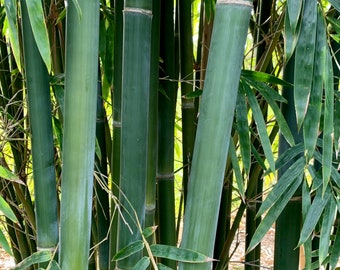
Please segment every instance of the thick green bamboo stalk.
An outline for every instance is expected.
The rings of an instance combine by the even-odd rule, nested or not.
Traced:
[[[56,179],[54,165],[54,148],[52,124],[49,77],[47,69],[41,57],[33,35],[25,1],[21,1],[24,56],[26,82],[28,97],[28,105],[32,146],[33,171],[35,198],[35,209],[37,237],[37,249],[54,249],[57,245],[59,236],[58,231],[57,204]]]
[[[69,1],[67,8],[66,43],[65,92],[64,136],[63,141],[63,159],[61,207],[60,220],[60,265],[63,270],[72,269],[87,269],[90,243],[92,199],[96,122],[96,111],[98,71],[99,21],[99,1],[78,0],[76,5],[76,1]]]
[[[114,73],[113,78],[114,82],[113,97],[113,130],[112,153],[111,175],[112,179],[112,186],[111,190],[113,195],[117,198],[119,197],[119,193],[118,189],[120,176],[120,160],[121,138],[121,109],[122,75],[122,65],[123,43],[123,15],[122,11],[124,7],[124,0],[114,0],[114,19],[115,17],[114,26]],[[115,206],[115,202],[113,198],[111,201],[111,216],[112,222],[110,232],[110,256],[113,257],[117,250],[118,215]],[[111,260],[110,269],[115,269],[116,263],[115,261]]]
[[[174,129],[176,108],[177,86],[175,80],[175,46],[174,23],[173,13],[174,5],[174,1],[162,1],[161,13],[161,36],[160,41],[161,45],[160,58],[163,60],[160,68],[160,77],[165,79],[160,82],[161,91],[159,91],[158,122],[158,157],[157,178],[158,200],[158,229],[159,243],[162,244],[176,246],[175,215],[174,186]],[[176,265],[174,261],[162,259],[162,263],[175,269]]]
[[[122,212],[124,219],[120,216],[118,227],[118,249],[122,248],[141,237],[138,228],[137,222],[142,226],[144,225],[145,211],[145,199],[148,159],[148,143],[149,111],[150,93],[149,95],[150,81],[151,32],[152,26],[152,0],[139,1],[127,0],[125,3],[123,13],[123,59],[122,84],[121,137],[120,196],[119,198],[122,205]],[[118,262],[117,265],[118,269],[130,269],[134,266],[138,259],[140,254],[136,254]]]
[[[226,163],[237,93],[246,38],[252,5],[249,1],[222,0],[217,2],[215,18],[205,83],[200,110],[195,149],[188,190],[188,194],[184,219],[184,226],[182,245],[180,246],[203,253],[209,256],[213,256],[216,229]],[[180,269],[211,269],[211,262],[198,265],[194,265],[187,263],[180,263]]]

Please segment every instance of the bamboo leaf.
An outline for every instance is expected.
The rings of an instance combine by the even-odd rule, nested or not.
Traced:
[[[302,228],[300,237],[298,245],[299,246],[305,242],[308,239],[320,218],[322,213],[329,201],[332,195],[330,188],[328,187],[323,197],[321,188],[316,191],[316,195],[311,206],[310,207],[307,214]]]
[[[298,178],[294,178],[295,181],[285,189],[284,193],[281,194],[269,210],[265,217],[263,219],[258,227],[255,232],[248,247],[247,252],[251,251],[254,248],[259,244],[265,235],[277,219],[281,213],[298,188],[301,184],[303,177],[302,173]],[[279,182],[283,180],[281,178]],[[259,216],[259,214],[256,215]]]
[[[298,156],[304,153],[304,146],[302,143],[298,143],[300,144],[295,145],[292,147],[291,147],[279,156],[276,162],[276,169],[278,170],[284,166],[288,163],[293,160]]]
[[[10,246],[2,230],[0,230],[0,246],[11,256],[13,256],[13,254]]]
[[[265,213],[268,209],[273,208],[275,204],[280,198],[284,194],[285,194],[292,184],[294,182],[298,181],[303,173],[304,169],[305,162],[304,157],[300,157],[297,161],[290,166],[286,172],[282,175],[280,179],[275,185],[262,204],[257,214],[257,218],[258,217]]]
[[[329,181],[331,173],[332,168],[333,144],[333,131],[334,125],[333,127],[334,115],[334,96],[333,77],[333,73],[331,57],[329,51],[326,54],[326,59],[324,73],[325,102],[324,109],[323,139],[322,154],[323,183],[324,191]]]
[[[52,255],[51,251],[46,251],[46,250],[44,251],[38,251],[26,258],[18,264],[16,266],[14,269],[15,270],[24,270],[29,269],[32,265],[49,261],[52,257]]]
[[[270,84],[280,85],[288,87],[293,87],[293,85],[277,77],[267,73],[257,71],[247,70],[242,70],[241,73],[241,77],[243,77],[249,80],[253,80],[257,82],[269,83]]]
[[[320,263],[323,263],[329,253],[330,239],[332,229],[335,217],[337,211],[336,207],[336,203],[334,199],[330,197],[330,201],[325,208],[324,212],[323,217],[320,234],[319,251],[319,259]]]
[[[295,50],[299,35],[300,31],[300,22],[294,30],[291,26],[289,16],[285,16],[284,38],[285,42],[284,41],[285,55],[285,59],[286,63],[287,63],[293,54],[294,50]]]
[[[19,222],[18,221],[15,215],[12,210],[8,204],[4,199],[4,198],[0,196],[0,213],[1,211],[3,215],[4,215],[10,219],[15,222]]]
[[[145,228],[142,233],[145,238],[147,238],[151,236],[156,231],[157,227],[158,226],[150,226],[152,227]]]
[[[133,270],[143,270],[148,269],[148,267],[150,264],[150,259],[147,257],[142,257],[132,269]]]
[[[239,165],[239,161],[236,154],[236,151],[233,140],[231,139],[230,138],[229,150],[228,152],[231,160],[235,176],[238,189],[239,192],[242,197],[243,198],[244,198],[245,192],[244,186],[244,182],[241,171]]]
[[[264,118],[263,120],[263,115],[261,109],[253,92],[247,84],[243,84],[244,87],[242,87],[248,99],[253,115],[261,141],[263,149],[271,170],[275,172],[275,163],[270,140],[268,136],[266,124]]]
[[[11,172],[11,171],[0,165],[0,177],[8,180],[11,181],[24,185],[26,184],[21,180],[20,179],[20,178]]]
[[[310,93],[308,108],[306,113],[304,122],[303,127],[303,133],[305,145],[305,153],[307,160],[310,160],[313,154],[316,144],[318,136],[319,130],[320,118],[321,114],[323,86],[323,77],[325,66],[325,57],[327,44],[326,31],[324,21],[322,15],[318,11],[317,24],[316,42],[315,49],[315,56],[313,72],[313,81]]]
[[[126,258],[140,251],[144,248],[144,244],[142,240],[138,240],[128,245],[117,252],[114,256],[112,260],[118,261]]]
[[[49,72],[50,72],[51,68],[51,60],[50,47],[46,24],[45,23],[44,13],[41,0],[30,0],[26,2],[27,8],[30,20],[32,31],[38,48],[42,58]]]
[[[18,30],[17,15],[17,1],[13,0],[5,0],[5,3],[6,17],[8,21],[9,25],[9,35],[13,52],[19,71],[22,71],[21,63],[20,46]]]
[[[249,133],[249,128],[247,111],[247,107],[245,97],[239,93],[238,92],[238,97],[237,97],[235,114],[236,122],[236,127],[238,134],[239,138],[239,142],[241,153],[242,160],[245,172],[249,174],[251,159],[251,145]]]
[[[285,138],[288,143],[292,146],[295,144],[294,138],[291,132],[290,128],[283,115],[281,110],[278,105],[275,101],[274,98],[276,91],[264,84],[257,84],[257,88],[256,88],[262,95],[266,100],[273,111],[277,122],[279,126],[280,130],[282,134]]]
[[[301,12],[303,0],[287,0],[287,4],[288,16],[290,23],[290,27],[294,30],[296,29]]]
[[[313,78],[313,70],[315,47],[316,28],[317,16],[317,1],[313,0],[307,2],[306,0],[303,8],[301,29],[299,39],[296,46],[295,60],[294,79],[294,98],[297,121],[298,126],[300,129],[304,120],[308,105],[309,99]]]
[[[165,258],[178,261],[192,263],[202,263],[207,262],[214,261],[214,259],[208,257],[198,252],[182,248],[179,248],[171,246],[158,244],[155,244],[150,246],[152,253],[155,257]]]

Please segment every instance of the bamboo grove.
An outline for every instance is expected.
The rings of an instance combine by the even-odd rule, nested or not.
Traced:
[[[340,63],[340,4],[338,0],[191,0],[162,1],[158,0],[0,0],[0,151],[0,246],[15,259],[16,269],[138,269],[237,269],[231,258],[240,242],[239,235],[241,228],[245,228],[245,255],[238,265],[247,270],[273,266],[275,270],[314,269],[336,269],[340,255],[340,173],[339,159],[340,137],[340,92],[339,87]],[[264,236],[275,225],[273,265],[265,265],[261,260],[261,243]]]

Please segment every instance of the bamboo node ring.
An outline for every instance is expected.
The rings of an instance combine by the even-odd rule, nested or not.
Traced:
[[[219,0],[218,3],[225,4],[230,4],[241,5],[246,6],[253,7],[252,3],[246,0]]]

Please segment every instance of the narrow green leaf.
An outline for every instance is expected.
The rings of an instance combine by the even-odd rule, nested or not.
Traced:
[[[247,84],[243,84],[243,87],[242,87],[245,92],[249,102],[257,128],[261,141],[262,147],[266,157],[269,164],[270,169],[275,172],[275,162],[272,150],[272,148],[270,140],[268,136],[266,124],[265,120],[263,119],[263,115],[260,107],[254,93],[253,92]]]
[[[308,239],[315,227],[320,218],[322,213],[329,201],[332,195],[332,193],[329,187],[328,187],[323,197],[321,188],[316,191],[316,195],[311,206],[308,211],[307,215],[302,228],[298,246],[302,244]]]
[[[303,0],[287,0],[287,5],[288,15],[290,23],[290,27],[294,30],[296,29],[301,12]]]
[[[290,20],[289,16],[285,16],[285,20],[284,35],[285,40],[284,44],[285,52],[285,62],[287,63],[293,54],[294,50],[295,50],[298,39],[299,36],[301,23],[298,23],[297,27],[293,29],[291,26]]]
[[[268,209],[272,208],[281,197],[285,194],[292,184],[293,182],[297,182],[301,177],[303,173],[304,169],[305,161],[304,157],[300,157],[296,162],[292,164],[286,172],[282,175],[280,179],[275,185],[262,204],[257,214],[257,218],[258,217],[265,213]]]
[[[123,248],[117,252],[114,256],[112,260],[118,261],[126,258],[140,251],[144,248],[144,244],[142,240],[138,240],[134,242]]]
[[[340,256],[340,229],[336,230],[336,234],[334,242],[330,255],[330,265],[331,269],[335,269],[336,266],[339,260]]]
[[[150,258],[146,257],[142,257],[136,264],[132,269],[133,270],[143,270],[148,269],[148,267],[150,264]]]
[[[320,9],[318,9],[317,24],[316,42],[315,49],[315,56],[313,72],[313,81],[311,89],[308,107],[303,125],[303,133],[305,145],[305,153],[307,160],[310,160],[314,152],[318,136],[319,130],[321,111],[322,104],[323,82],[323,77],[325,65],[325,58],[327,43],[326,30],[323,17],[320,13]]]
[[[20,178],[11,172],[11,171],[0,165],[0,177],[6,179],[20,184],[25,185],[25,183],[24,182],[20,180]]]
[[[284,193],[280,194],[279,198],[277,199],[261,222],[257,229],[256,230],[250,243],[248,247],[247,252],[251,251],[254,248],[259,244],[265,235],[279,216],[300,185],[303,178],[302,174],[299,175],[301,176],[292,183],[292,184],[287,187]],[[282,180],[281,178],[280,181]]]
[[[313,78],[313,70],[315,47],[316,28],[317,16],[317,1],[314,0],[310,1],[306,1],[303,8],[301,29],[299,39],[296,46],[295,58],[294,79],[294,99],[298,126],[300,129],[304,120],[308,105],[309,99]]]
[[[29,267],[35,264],[46,262],[52,259],[52,255],[51,251],[46,251],[46,250],[44,251],[38,251],[26,258],[18,264],[16,266],[14,269],[15,270],[24,270],[29,269]]]
[[[214,261],[214,259],[208,257],[198,252],[193,251],[187,249],[179,248],[172,246],[157,244],[155,244],[150,246],[153,255],[156,257],[164,258],[183,262],[196,263],[202,263],[207,262]]]
[[[291,147],[279,156],[276,162],[276,168],[277,170],[281,168],[291,161],[295,159],[298,156],[304,153],[304,146],[302,143],[298,143],[300,144],[295,145],[292,147]]]
[[[9,36],[15,60],[16,60],[17,66],[20,71],[22,71],[21,62],[20,46],[18,30],[17,15],[17,1],[13,0],[5,0],[5,3],[6,17],[8,21],[9,25]]]
[[[229,148],[228,152],[231,160],[235,176],[238,189],[239,192],[242,197],[244,198],[245,194],[244,182],[241,171],[239,165],[239,161],[237,157],[236,151],[232,137],[230,140]]]
[[[19,222],[18,221],[15,215],[12,210],[8,204],[3,198],[3,197],[0,196],[0,213],[1,211],[3,215],[4,215],[10,219],[15,222]]]
[[[324,114],[323,135],[322,158],[323,179],[323,183],[324,191],[329,181],[331,173],[332,168],[333,144],[333,131],[334,127],[333,123],[334,119],[334,98],[333,75],[332,62],[331,57],[329,51],[326,54],[326,60],[324,72],[324,81],[325,97]]]
[[[273,89],[264,84],[256,83],[257,88],[255,88],[259,91],[266,100],[273,111],[281,132],[284,137],[288,143],[292,146],[295,144],[294,138],[291,132],[291,130],[286,121],[283,115],[281,110],[278,105],[274,99],[275,94],[273,93],[278,93]]]
[[[330,201],[324,211],[323,217],[320,234],[319,251],[319,259],[320,263],[323,263],[329,253],[330,239],[332,229],[334,222],[335,216],[337,211],[336,207],[336,203],[334,199],[330,197]]]
[[[236,129],[238,133],[239,138],[239,142],[244,169],[247,175],[248,174],[249,174],[250,169],[251,157],[251,145],[249,133],[249,128],[247,111],[247,104],[244,95],[238,93],[238,97],[237,97],[235,114],[236,122]]]
[[[184,96],[186,99],[190,99],[200,97],[202,95],[203,91],[199,89],[198,89],[194,91],[189,93]]]
[[[156,231],[157,227],[158,226],[150,226],[152,227],[148,227],[144,229],[142,233],[145,238],[147,238],[151,236]]]
[[[10,245],[7,240],[2,230],[0,230],[0,246],[11,256],[13,256],[12,251]]]
[[[267,73],[257,71],[249,70],[242,70],[241,73],[241,77],[243,77],[249,80],[253,80],[259,82],[267,83],[285,86],[288,87],[293,87],[293,85],[277,77]]]
[[[38,48],[42,58],[47,67],[48,71],[52,70],[51,69],[51,60],[50,47],[46,24],[45,23],[44,13],[41,0],[31,0],[26,2],[27,8],[30,20],[32,31]]]

